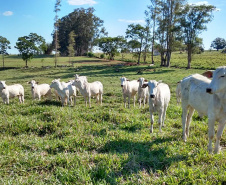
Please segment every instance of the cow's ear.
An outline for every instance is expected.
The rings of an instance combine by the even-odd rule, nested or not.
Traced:
[[[163,80],[160,80],[159,79],[158,84],[163,82],[161,81]]]
[[[208,77],[206,78],[212,78],[213,76],[213,70],[209,70],[205,72],[201,75]]]
[[[142,88],[146,88],[148,85],[148,83],[144,83],[142,86]]]
[[[177,84],[181,83],[182,80],[181,80],[177,82]]]
[[[27,82],[27,84],[31,84],[31,82]]]
[[[140,82],[139,78],[137,81],[138,82]]]
[[[128,78],[126,81],[130,81]]]
[[[39,84],[39,82],[36,82],[36,84]]]
[[[147,82],[149,81],[145,79],[144,81]]]

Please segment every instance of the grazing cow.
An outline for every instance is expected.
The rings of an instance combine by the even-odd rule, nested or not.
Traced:
[[[148,102],[149,102],[149,93],[148,88],[142,88],[143,84],[148,81],[146,80],[145,79],[141,77],[141,78],[138,79],[139,84],[138,91],[138,99],[140,109],[141,107],[141,103],[143,99],[143,106],[145,106],[145,103]]]
[[[95,96],[98,104],[98,102],[102,105],[103,88],[103,84],[101,82],[97,81],[90,83],[85,80],[81,78],[76,78],[73,84],[74,85],[80,90],[80,92],[82,95],[84,97],[86,106],[87,106],[87,99],[88,97],[89,107],[91,107],[91,97],[94,96]]]
[[[22,103],[24,103],[24,89],[22,85],[18,84],[10,85],[6,85],[5,81],[0,81],[0,92],[2,93],[0,93],[4,103],[7,104],[9,104],[9,98],[13,98],[17,96],[19,98],[19,102]]]
[[[223,67],[218,67],[213,73],[213,78],[211,82],[206,89],[206,91],[211,97],[208,108],[208,129],[209,143],[208,148],[209,152],[212,152],[212,140],[214,136],[214,127],[215,121],[218,121],[219,123],[217,131],[216,140],[214,151],[214,153],[219,153],[221,148],[220,147],[220,141],[226,122],[226,66],[221,66]]]
[[[135,96],[138,91],[139,83],[137,80],[129,81],[126,77],[122,77],[120,78],[121,82],[122,92],[123,93],[124,103],[125,109],[126,107],[126,97],[128,97],[128,108],[130,108],[130,98],[133,97],[134,101],[134,108],[135,106]]]
[[[158,112],[159,118],[159,122],[158,120],[159,126],[159,130],[161,133],[161,126],[164,126],[165,116],[166,116],[166,112],[170,99],[170,90],[168,85],[160,81],[158,82],[154,80],[150,80],[149,82],[144,84],[142,88],[146,88],[148,86],[150,96],[149,99],[149,109],[151,121],[151,126],[150,131],[152,134],[153,130],[154,117],[153,114],[154,112]]]
[[[31,88],[32,98],[34,99],[38,98],[38,100],[41,100],[41,96],[49,97],[48,98],[50,101],[52,98],[51,93],[51,89],[49,84],[42,84],[38,85],[38,84],[39,83],[34,80],[30,80],[32,81],[26,83],[31,84]]]

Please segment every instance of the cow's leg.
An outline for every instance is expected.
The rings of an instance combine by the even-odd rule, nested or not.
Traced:
[[[165,106],[164,109],[162,119],[162,127],[164,127],[164,123],[166,115],[166,111],[168,106]]]
[[[159,115],[159,121],[158,119],[159,127],[159,131],[161,132],[162,121],[163,117],[163,112],[164,112],[163,108],[160,108],[158,115]]]
[[[185,133],[187,119],[188,107],[186,106],[182,106],[182,126],[183,132],[182,136],[184,141],[186,142],[187,140],[186,131]]]
[[[126,108],[126,95],[123,94],[123,96],[124,108]]]
[[[190,107],[189,106],[189,111],[187,117],[186,127],[186,131],[184,132],[186,132],[186,136],[189,137],[189,129],[192,117],[194,113],[194,108]]]
[[[135,103],[136,97],[134,94],[133,99],[134,103],[133,101],[134,104],[134,108],[135,107]]]
[[[130,101],[131,95],[129,95],[128,98],[128,108],[130,108]]]
[[[208,134],[209,140],[208,149],[209,153],[212,153],[212,141],[214,137],[214,127],[215,119],[209,117],[208,122]]]
[[[219,123],[217,132],[216,137],[216,141],[215,146],[214,153],[219,153],[221,149],[220,144],[220,140],[222,136],[222,135],[225,125],[226,122],[222,122],[220,123]]]
[[[149,108],[151,122],[150,133],[153,133],[153,128],[154,118],[153,113]]]

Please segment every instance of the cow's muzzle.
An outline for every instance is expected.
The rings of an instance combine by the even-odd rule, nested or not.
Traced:
[[[151,98],[155,98],[155,95],[151,94],[150,97]]]
[[[31,88],[34,89],[34,87]]]
[[[2,88],[5,89],[5,87]]]
[[[123,87],[123,85],[120,86]]]
[[[212,94],[212,89],[210,88],[206,88],[206,92],[210,94]]]

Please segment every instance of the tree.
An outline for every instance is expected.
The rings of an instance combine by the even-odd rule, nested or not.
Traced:
[[[109,55],[109,59],[112,60],[114,60],[114,56],[119,53],[120,48],[126,41],[123,37],[119,36],[117,37],[103,37],[99,39],[96,40],[96,42],[100,49],[101,50],[107,55]]]
[[[67,48],[68,49],[69,57],[69,63],[70,61],[70,57],[73,57],[75,54],[75,49],[74,51],[75,43],[75,36],[76,36],[74,32],[75,31],[71,31],[69,35],[69,38],[68,42],[69,44]]]
[[[90,8],[86,9],[82,8],[78,8],[68,15],[63,17],[60,19],[59,30],[59,43],[60,47],[59,50],[61,55],[67,56],[68,54],[68,49],[69,33],[73,30],[76,36],[75,39],[75,52],[77,56],[81,56],[90,51],[91,51],[94,44],[95,39],[99,38],[102,36],[106,36],[106,32],[104,27],[103,26],[103,20],[94,15],[94,8]]]
[[[55,7],[54,6],[54,11],[56,14],[54,20],[55,21],[54,26],[54,34],[55,50],[55,68],[57,65],[57,55],[59,47],[58,33],[59,27],[59,22],[58,13],[60,10],[60,8],[59,8],[61,5],[61,0],[56,0]]]
[[[180,17],[179,22],[180,20],[180,22],[179,26],[182,31],[182,35],[181,36],[184,42],[187,46],[188,56],[188,63],[187,68],[190,69],[191,67],[192,54],[192,50],[196,45],[196,40],[198,36],[202,31],[207,29],[206,24],[212,20],[212,13],[215,9],[215,7],[211,5],[201,5],[199,6],[186,4],[181,10],[178,14]]]
[[[138,57],[138,64],[140,64],[140,60],[142,51],[145,47],[147,43],[144,41],[148,41],[145,39],[150,37],[149,31],[149,27],[144,27],[139,24],[131,24],[129,25],[128,26],[128,27],[126,31],[126,38],[131,38],[129,39],[135,40],[140,43],[139,46],[139,50],[137,51]]]
[[[11,41],[9,41],[4,37],[0,36],[0,54],[2,55],[3,61],[3,69],[4,67],[4,55],[8,54],[7,53],[7,49],[11,49],[10,45],[9,47],[10,42]]]
[[[210,47],[215,48],[213,49],[217,49],[217,52],[220,48],[221,49],[225,48],[226,44],[226,40],[224,38],[220,38],[218,37],[214,40],[213,40]]]
[[[20,54],[21,54],[22,58],[25,62],[26,63],[26,67],[28,67],[27,62],[28,61],[30,61],[36,54],[40,54],[44,53],[44,52],[47,48],[45,41],[43,37],[38,35],[35,33],[30,33],[29,36],[19,37],[16,43],[15,49],[16,48],[18,49]]]

